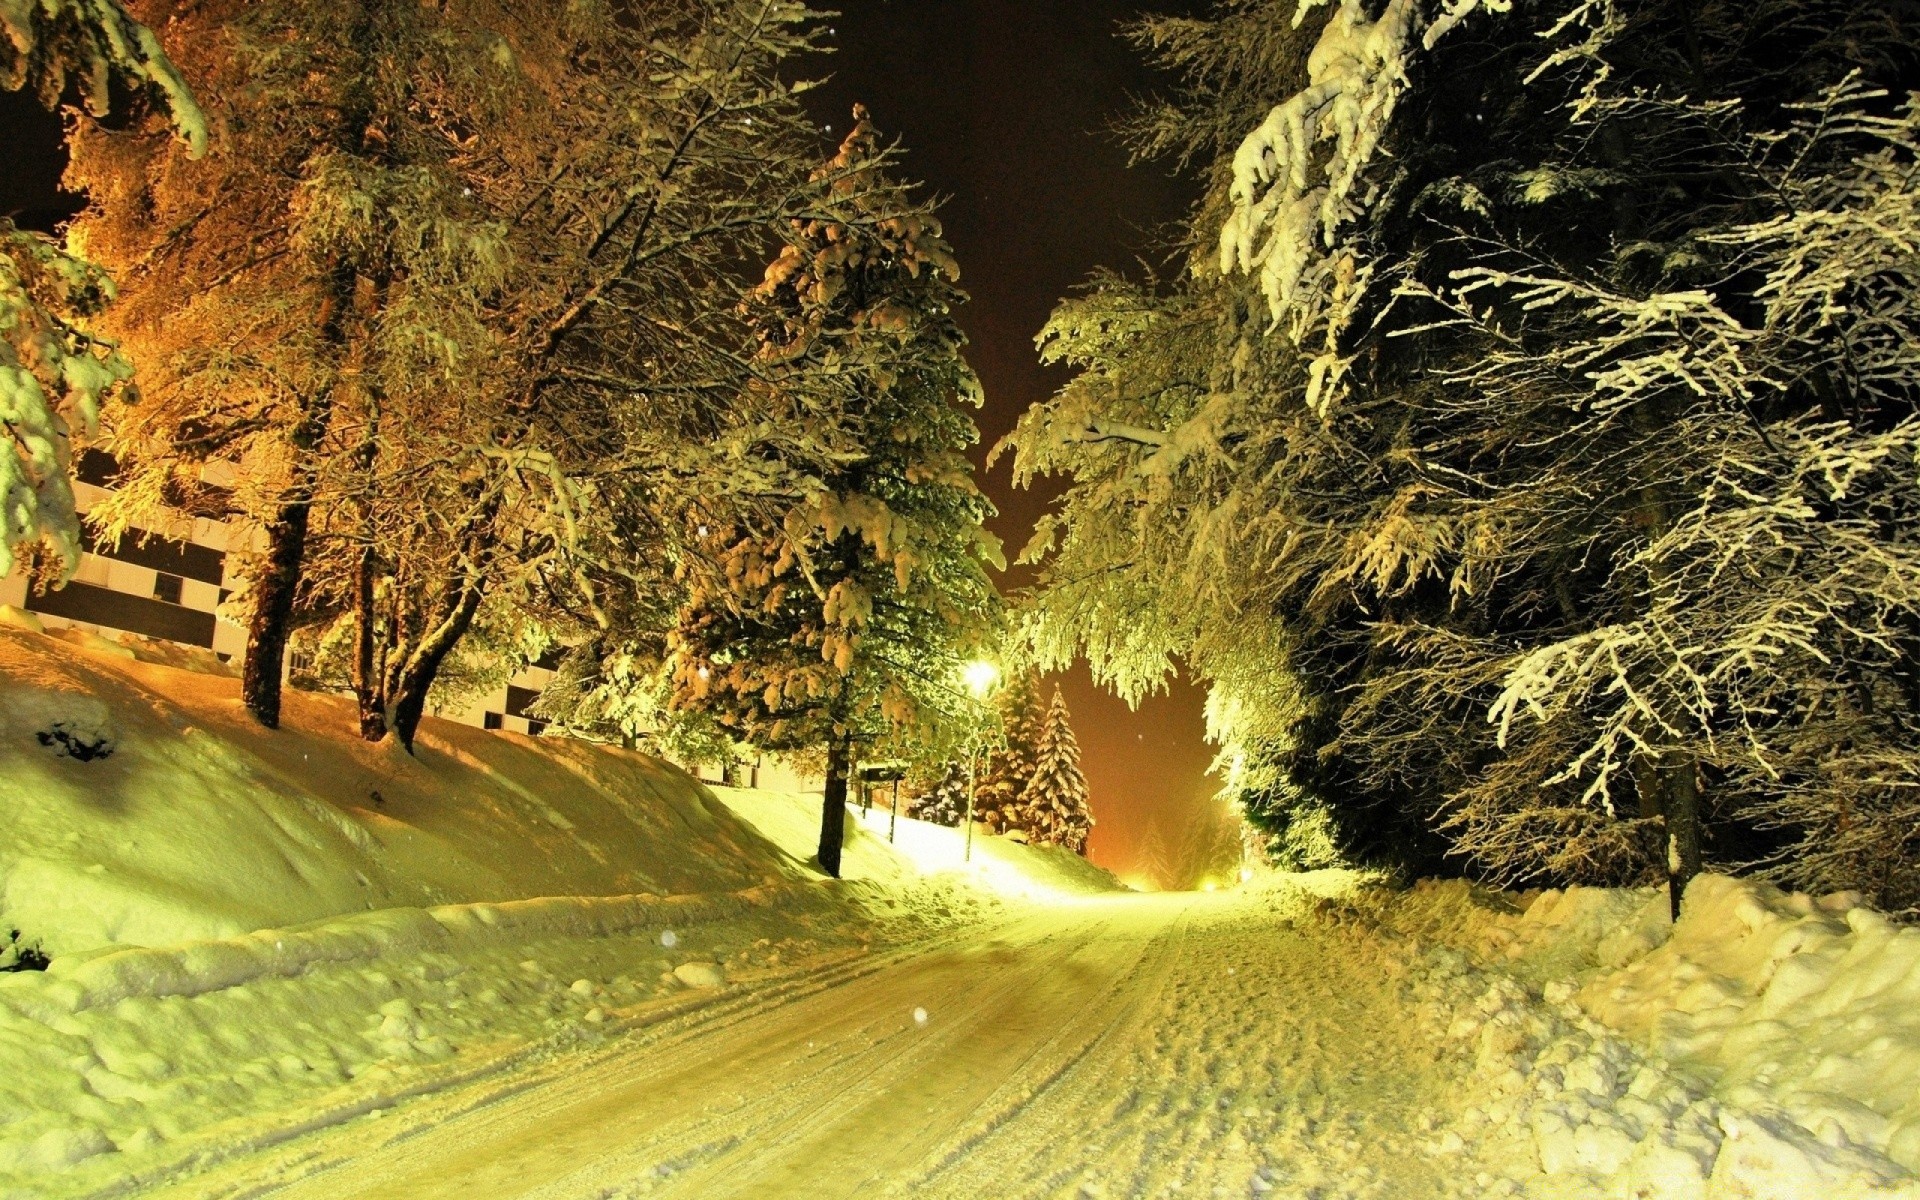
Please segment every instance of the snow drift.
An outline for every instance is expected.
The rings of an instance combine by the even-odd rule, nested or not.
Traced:
[[[356,912],[557,896],[730,892],[808,876],[800,865],[755,834],[685,772],[646,756],[579,741],[524,739],[428,719],[415,757],[353,738],[350,706],[340,698],[289,691],[282,730],[263,731],[245,717],[234,680],[141,661],[24,630],[0,627],[0,793],[6,796],[10,836],[0,843],[0,923],[52,957],[114,945],[161,945],[222,938]]]
[[[1476,979],[1481,995],[1471,1006],[1430,1001],[1436,1033],[1474,1054],[1495,1098],[1485,1107],[1490,1122],[1525,1126],[1542,1169],[1567,1193],[1670,1200],[1825,1197],[1920,1199],[1920,930],[1897,927],[1850,892],[1815,898],[1752,881],[1704,874],[1689,886],[1679,922],[1669,921],[1665,891],[1582,888],[1546,891],[1520,911],[1502,897],[1457,883],[1424,885],[1386,911],[1389,925],[1467,952],[1431,951],[1429,970],[1442,980]]]

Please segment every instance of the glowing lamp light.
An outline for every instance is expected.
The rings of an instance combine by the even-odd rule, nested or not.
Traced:
[[[1242,867],[1239,873],[1240,881],[1244,883],[1250,881],[1254,873],[1250,868]]]
[[[991,690],[999,678],[999,668],[994,664],[984,660],[977,660],[967,664],[963,672],[965,683],[971,693],[977,698],[984,698]]]

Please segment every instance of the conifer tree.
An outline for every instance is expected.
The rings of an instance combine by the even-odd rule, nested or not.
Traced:
[[[17,228],[10,218],[0,217],[0,428],[6,432],[0,451],[0,576],[13,570],[15,549],[44,541],[58,562],[53,578],[63,582],[79,563],[79,530],[69,473],[74,437],[94,435],[103,401],[127,393],[133,367],[118,346],[84,328],[112,299],[116,290],[105,272],[38,233]],[[128,88],[143,99],[156,98],[166,121],[194,157],[204,153],[207,141],[206,118],[150,29],[134,20],[115,0],[44,2],[0,6],[0,90],[32,87],[48,109],[57,106],[71,81],[93,118],[107,115],[113,85]]]
[[[1273,0],[1222,6],[1209,21],[1148,20],[1135,35],[1187,82],[1135,121],[1136,149],[1205,164],[1210,182],[1177,273],[1132,281],[1107,274],[1057,310],[1042,347],[1079,374],[1011,438],[1020,474],[1069,473],[1067,500],[1028,550],[1047,570],[1026,631],[1044,666],[1084,652],[1100,677],[1138,695],[1179,659],[1211,682],[1209,720],[1246,810],[1289,841],[1422,871],[1469,868],[1500,879],[1612,883],[1666,879],[1676,900],[1702,863],[1755,865],[1798,887],[1861,886],[1896,907],[1920,894],[1920,857],[1902,779],[1914,751],[1912,501],[1881,465],[1904,461],[1920,385],[1892,347],[1910,340],[1913,115],[1903,100],[1920,41],[1917,7],[1829,1],[1339,5]]]
[[[707,712],[742,740],[769,751],[824,746],[827,766],[819,861],[828,874],[838,874],[848,777],[857,750],[902,727],[935,730],[965,721],[959,682],[966,649],[986,635],[998,603],[985,569],[998,560],[997,545],[982,525],[992,508],[974,485],[965,452],[978,433],[961,405],[978,402],[978,384],[962,355],[964,338],[954,320],[958,270],[933,215],[886,174],[876,133],[859,109],[839,153],[816,174],[850,215],[800,221],[751,303],[760,329],[761,388],[791,407],[789,459],[812,463],[819,474],[775,524],[741,517],[726,526],[708,526],[705,541],[725,571],[716,578],[694,578],[670,640],[674,703]]]
[[[1023,673],[1010,682],[995,699],[994,709],[999,729],[975,784],[974,819],[998,834],[1029,828],[1023,796],[1034,775],[1047,710],[1040,705],[1038,675]]]
[[[949,827],[959,827],[965,818],[968,774],[965,764],[955,763],[949,766],[933,788],[914,798],[908,809],[908,815],[918,819]]]
[[[1047,709],[1036,748],[1033,774],[1021,796],[1022,814],[1031,842],[1063,846],[1083,856],[1093,819],[1089,805],[1087,781],[1079,766],[1079,750],[1070,723],[1070,715],[1061,690],[1056,684],[1051,703]]]

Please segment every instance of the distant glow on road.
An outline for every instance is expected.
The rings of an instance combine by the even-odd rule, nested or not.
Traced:
[[[929,1012],[923,1007],[916,1007],[913,1011],[913,1018],[917,1026],[925,1026],[929,1020]]]
[[[966,664],[963,674],[968,689],[977,698],[984,698],[991,690],[1000,677],[999,669],[994,663],[983,660],[977,660]]]

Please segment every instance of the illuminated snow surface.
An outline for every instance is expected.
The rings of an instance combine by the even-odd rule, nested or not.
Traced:
[[[1355,875],[1259,876],[1240,889],[1136,896],[1071,856],[981,837],[969,864],[953,831],[859,813],[845,851],[849,881],[827,884],[806,867],[818,801],[769,793],[709,791],[639,755],[431,726],[421,760],[398,764],[343,737],[345,704],[300,697],[286,734],[249,732],[231,711],[230,682],[8,632],[0,641],[0,770],[25,836],[0,849],[8,920],[30,917],[55,951],[51,970],[0,975],[0,1195],[524,1197],[1371,1197],[1920,1198],[1920,931],[1900,929],[1843,895],[1815,900],[1715,876],[1697,882],[1676,930],[1655,893],[1584,890],[1520,899],[1443,883],[1397,893]],[[55,753],[28,728],[83,709],[115,749],[90,761]],[[594,895],[539,896],[554,878],[587,880]],[[668,878],[687,894],[660,897],[627,881]],[[386,772],[382,803],[367,808],[367,772]],[[268,855],[270,885],[248,883]]]

